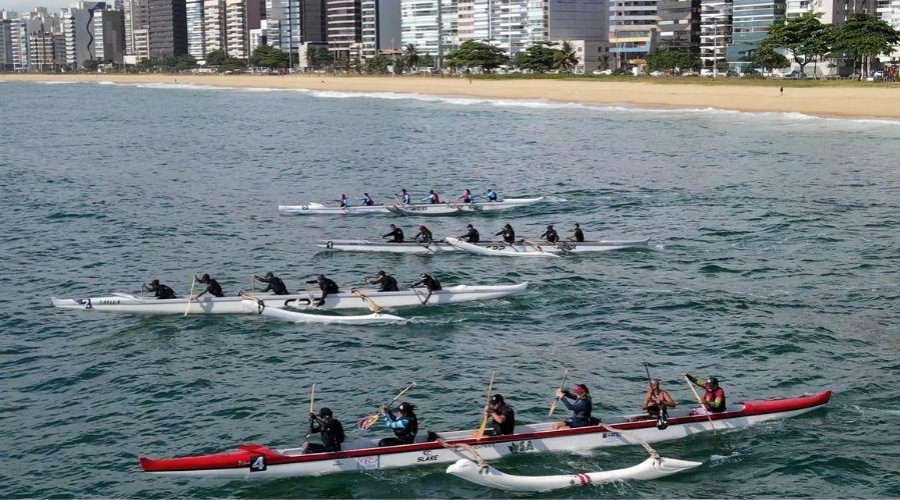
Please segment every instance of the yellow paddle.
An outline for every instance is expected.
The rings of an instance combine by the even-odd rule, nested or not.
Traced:
[[[196,276],[195,275],[192,277],[192,281],[188,298],[186,309],[184,315],[184,317],[188,315],[191,303],[193,300],[193,293],[194,285],[196,280]]]
[[[702,400],[699,395],[696,391],[692,382],[685,373],[684,377],[689,388],[702,408],[705,410],[706,408]],[[709,412],[706,410],[706,415],[711,425],[714,436],[717,435],[717,432],[713,421]]]
[[[309,413],[314,413],[314,408],[315,394],[316,384],[314,383],[311,388],[310,399],[310,404]]]
[[[551,404],[548,416],[552,416],[554,412],[558,405],[560,398],[557,396]],[[567,379],[568,371],[569,370],[565,369],[563,378],[559,388],[560,390],[564,390]]]
[[[357,428],[361,430],[366,430],[376,423],[381,415],[381,413],[379,412],[360,419],[357,423]],[[416,386],[415,382],[411,382],[408,386],[395,396],[386,406],[389,407],[406,393]]]
[[[374,314],[382,314],[382,308],[376,303],[366,294],[356,288],[352,289],[352,293],[357,296],[360,297],[370,310]]]
[[[473,436],[476,440],[480,440],[484,435],[489,417],[489,409],[491,394],[496,372],[492,371],[489,384],[487,391],[486,401],[484,414],[481,423],[479,427]]]

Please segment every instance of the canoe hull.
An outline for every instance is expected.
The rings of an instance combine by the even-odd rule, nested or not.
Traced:
[[[418,203],[409,205],[395,204],[375,205],[371,206],[329,207],[320,203],[311,203],[304,205],[278,205],[279,212],[286,214],[313,215],[356,215],[379,214],[422,215],[447,215],[459,213],[466,213],[507,210],[536,204],[544,201],[546,197],[537,197],[535,198],[510,198],[495,202],[451,203],[428,204]]]
[[[570,452],[609,447],[676,440],[711,431],[714,425],[717,432],[742,429],[767,421],[792,417],[823,407],[830,400],[831,390],[816,395],[776,400],[751,401],[735,405],[736,410],[714,415],[712,424],[705,414],[691,414],[686,410],[670,414],[669,425],[665,430],[658,430],[653,420],[627,421],[573,429],[551,430],[552,422],[518,426],[516,435],[486,437],[481,440],[473,439],[471,430],[442,433],[437,436],[449,445],[463,443],[474,447],[485,460],[493,460],[520,453]],[[141,465],[146,472],[170,475],[240,478],[267,478],[318,475],[339,472],[397,468],[433,464],[449,464],[468,457],[464,451],[443,446],[440,442],[418,442],[413,444],[383,448],[374,447],[375,439],[345,443],[345,451],[303,455],[300,449],[274,450],[262,447],[254,450],[241,449],[221,454],[157,460],[141,458]]]
[[[557,257],[572,254],[612,251],[633,248],[648,248],[650,239],[636,240],[613,240],[577,243],[573,242],[559,242],[555,244],[546,242],[522,243],[516,243],[510,244],[503,242],[484,243],[472,244],[456,238],[445,238],[445,244],[458,250],[478,255],[516,257]]]
[[[408,243],[398,243],[376,242],[365,240],[321,240],[317,243],[317,247],[330,251],[376,252],[408,254],[431,255],[452,252],[460,253],[464,251],[449,243],[439,242],[424,245],[412,242]],[[649,238],[641,240],[606,240],[586,242],[561,242],[557,245],[546,243],[540,245],[544,252],[553,254],[586,253],[602,252],[634,248],[649,248]],[[480,242],[474,246],[489,250],[506,251],[510,245],[500,242]],[[524,244],[512,245],[516,253],[525,252],[533,252],[535,248]],[[488,255],[496,255],[496,252],[489,252]]]
[[[117,296],[69,299],[52,299],[53,305],[59,308],[100,312],[114,312],[132,314],[184,314],[186,310],[190,314],[247,314],[242,297],[224,297],[218,298],[205,296],[188,304],[185,298],[160,300],[122,294]],[[311,300],[321,296],[317,293],[305,294],[278,296],[264,294],[254,295],[265,303],[266,307],[312,310],[341,310],[368,309],[366,302],[361,298],[351,293],[344,293],[328,296],[324,305],[317,308],[311,305]],[[443,305],[500,298],[526,292],[528,282],[513,285],[481,286],[456,285],[433,293],[426,305]],[[409,289],[396,292],[377,292],[373,290],[364,290],[365,294],[382,307],[389,308],[422,306],[428,291],[421,289]]]

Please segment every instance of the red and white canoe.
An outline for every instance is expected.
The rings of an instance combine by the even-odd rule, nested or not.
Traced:
[[[480,441],[472,438],[474,431],[469,430],[438,433],[436,437],[445,443],[426,440],[426,432],[422,432],[414,444],[377,448],[377,437],[346,442],[342,452],[305,454],[301,448],[275,450],[261,445],[251,444],[239,446],[236,450],[217,454],[161,459],[140,458],[141,467],[148,473],[187,476],[210,476],[228,478],[266,478],[319,475],[338,472],[396,468],[433,464],[451,464],[462,458],[469,458],[466,452],[452,447],[457,444],[471,445],[487,461],[518,453],[566,452],[588,450],[597,448],[674,440],[713,430],[722,432],[745,428],[762,422],[796,416],[826,406],[831,396],[831,390],[819,394],[782,399],[749,401],[731,405],[729,411],[711,415],[712,423],[698,407],[675,410],[669,413],[668,427],[664,430],[656,429],[655,420],[630,421],[635,415],[611,419],[600,425],[573,429],[551,430],[552,422],[518,426],[514,435],[484,437]]]

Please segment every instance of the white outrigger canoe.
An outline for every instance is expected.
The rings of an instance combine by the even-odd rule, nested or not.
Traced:
[[[458,446],[469,445],[485,460],[493,460],[513,454],[526,453],[571,452],[626,445],[638,445],[681,439],[714,430],[720,432],[742,429],[764,422],[796,416],[826,406],[831,396],[831,390],[819,394],[782,399],[749,401],[729,405],[729,411],[710,415],[697,407],[674,410],[669,413],[668,426],[663,430],[657,429],[655,420],[634,420],[645,415],[617,417],[599,425],[553,430],[553,422],[517,426],[515,434],[474,438],[474,430],[433,433],[421,431],[415,443],[388,447],[377,447],[378,437],[364,438],[344,443],[343,451],[305,454],[303,448],[272,449],[259,444],[247,444],[225,453],[162,459],[138,458],[144,472],[176,476],[207,476],[225,478],[271,478],[319,475],[339,472],[397,468],[437,464],[450,464],[470,456]]]
[[[433,204],[425,203],[419,203],[404,205],[399,203],[391,204],[364,206],[335,207],[313,202],[303,205],[278,205],[279,212],[287,214],[300,214],[349,215],[378,213],[383,214],[391,213],[401,215],[449,215],[466,212],[499,211],[532,205],[545,201],[545,196],[533,198],[509,198],[494,202],[474,202],[470,203],[450,202]]]
[[[583,486],[628,480],[654,480],[698,467],[703,463],[662,457],[651,457],[637,465],[623,469],[562,475],[538,476],[521,476],[506,474],[488,465],[481,466],[468,459],[461,459],[448,467],[446,472],[478,485],[509,491],[549,491],[578,486]]]
[[[563,241],[553,244],[539,241],[532,245],[523,243],[510,245],[502,242],[481,242],[474,244],[467,243],[455,238],[448,238],[442,242],[433,242],[427,245],[414,242],[394,243],[365,240],[319,240],[317,247],[330,251],[377,252],[428,255],[450,252],[464,252],[477,253],[485,255],[501,255],[507,253],[517,255],[523,253],[533,256],[540,256],[544,254],[561,255],[571,253],[582,253],[601,252],[633,248],[645,248],[649,246],[649,239],[635,240],[606,240],[582,242],[575,242]],[[485,253],[477,252],[464,245],[470,245],[482,249]],[[457,244],[450,244],[448,240],[453,240]]]
[[[241,296],[217,297],[204,296],[188,304],[188,298],[162,299],[124,294],[115,294],[111,296],[87,298],[63,299],[51,298],[54,307],[65,309],[136,314],[221,314],[243,314],[247,312],[244,302],[246,298]],[[408,289],[395,292],[380,292],[364,289],[358,290],[380,307],[387,308],[453,304],[465,302],[500,298],[525,292],[528,282],[511,285],[491,285],[481,286],[457,285],[433,292],[426,304],[427,289]],[[288,308],[320,310],[370,309],[368,302],[355,293],[342,293],[329,295],[323,305],[317,307],[312,304],[320,294],[312,293],[287,295],[253,294],[253,298],[261,301],[268,307],[280,309]]]
[[[456,238],[444,238],[446,244],[458,250],[478,255],[516,257],[559,257],[575,253],[601,252],[637,248],[648,248],[650,239],[636,240],[610,240],[591,242],[581,242],[577,243],[565,241],[553,243],[539,241],[510,243],[500,242],[472,244]]]
[[[295,323],[344,324],[355,324],[353,325],[388,323],[404,323],[408,320],[404,318],[379,312],[366,315],[336,315],[310,314],[286,310],[273,307],[267,307],[262,301],[250,300],[244,300],[242,304],[246,313],[253,313]]]

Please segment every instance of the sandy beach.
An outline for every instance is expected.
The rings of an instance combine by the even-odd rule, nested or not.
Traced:
[[[390,92],[461,96],[494,99],[535,100],[665,108],[710,108],[754,112],[792,112],[822,116],[861,117],[900,119],[900,86],[831,86],[785,87],[782,95],[778,85],[711,85],[675,83],[533,79],[468,80],[454,77],[386,77],[307,75],[273,76],[251,75],[176,75],[162,74],[116,75],[104,74],[90,75],[0,74],[0,81],[48,81],[138,83],[171,83],[231,87],[245,87],[318,90],[348,92]]]

